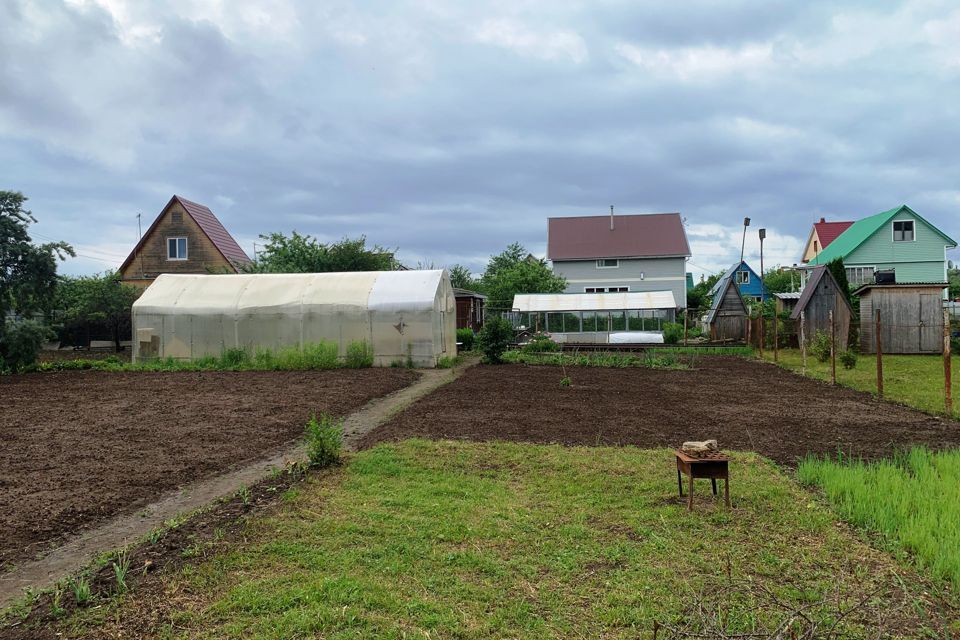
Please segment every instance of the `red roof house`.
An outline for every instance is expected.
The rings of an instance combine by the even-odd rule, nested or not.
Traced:
[[[826,221],[824,217],[821,217],[818,223],[814,223],[803,253],[802,262],[806,263],[815,257],[832,242],[852,225],[853,221]]]

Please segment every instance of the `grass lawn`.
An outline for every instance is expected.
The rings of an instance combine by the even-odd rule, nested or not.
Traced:
[[[883,355],[884,397],[889,400],[932,413],[945,414],[943,355]],[[859,390],[876,394],[876,356],[859,354],[855,369],[846,370],[837,360],[837,383]],[[808,352],[806,375],[829,382],[831,374],[831,362],[820,363]],[[800,373],[803,368],[801,351],[797,349],[779,350],[779,365]],[[960,357],[952,357],[954,409],[953,416],[960,418],[960,380]],[[765,360],[773,362],[773,352],[765,350],[763,356]]]
[[[830,501],[845,518],[858,525],[881,534],[890,541],[913,554],[932,575],[952,583],[954,589],[960,589],[960,450],[931,453],[928,449],[916,448],[893,459],[869,464],[853,461],[848,463],[825,460],[806,459],[797,469],[800,481],[820,486]]]
[[[917,637],[934,628],[943,636],[956,603],[884,553],[869,546],[777,468],[754,454],[737,454],[732,469],[732,513],[708,497],[709,483],[697,484],[701,497],[691,515],[677,497],[675,469],[670,451],[411,440],[358,453],[339,469],[312,479],[288,493],[273,515],[251,521],[244,542],[219,548],[214,542],[201,552],[203,559],[176,573],[156,577],[160,585],[82,611],[63,624],[67,636],[96,631],[104,636],[152,625],[161,637],[366,638],[651,638],[655,623],[662,623],[660,639],[684,631],[742,633],[772,632],[780,624],[792,624],[798,635],[816,624],[823,633],[834,624],[849,637],[874,636],[885,627],[892,636]]]

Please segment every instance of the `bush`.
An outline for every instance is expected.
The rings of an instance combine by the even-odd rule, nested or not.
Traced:
[[[817,331],[809,344],[809,350],[819,362],[826,362],[830,359],[831,345],[831,339],[829,335],[822,331]]]
[[[374,360],[374,355],[372,346],[366,341],[362,340],[349,343],[346,350],[346,366],[349,368],[368,368],[373,366]]]
[[[54,337],[53,331],[44,324],[31,320],[24,320],[20,321],[7,321],[4,325],[0,325],[0,370],[18,371],[33,365],[36,361],[38,351],[44,342]]]
[[[240,368],[246,365],[250,362],[250,355],[245,348],[225,348],[220,357],[220,366],[224,369],[235,369]]]
[[[523,345],[521,349],[524,353],[538,353],[557,352],[561,350],[560,345],[554,341],[546,334],[538,334],[532,337],[531,341]]]
[[[857,362],[857,355],[854,351],[847,349],[839,354],[839,359],[845,369],[855,369]]]
[[[475,335],[472,329],[468,328],[462,328],[457,330],[456,335],[456,341],[461,344],[461,351],[470,351],[473,349],[475,341]]]
[[[513,340],[514,330],[510,322],[502,318],[492,318],[487,321],[477,337],[477,344],[484,355],[484,361],[491,364],[499,364],[503,361],[502,357]]]
[[[319,421],[314,413],[306,426],[306,439],[308,460],[311,466],[321,468],[337,464],[340,460],[343,435],[343,421],[322,412]]]
[[[333,369],[339,367],[338,350],[338,345],[332,342],[325,341],[321,341],[317,343],[305,343],[301,351],[302,359],[299,368],[308,369]]]
[[[667,344],[678,344],[683,337],[684,333],[683,324],[673,322],[663,323],[663,332],[664,342]]]

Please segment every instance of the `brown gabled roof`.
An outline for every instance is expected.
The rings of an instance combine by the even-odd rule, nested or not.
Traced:
[[[614,229],[610,229],[611,215],[548,218],[548,259],[553,260],[569,260],[607,258],[652,257],[681,256],[688,258],[691,254],[680,213],[657,213],[659,214],[613,215]]]
[[[174,202],[178,202],[196,223],[225,259],[235,265],[249,264],[251,260],[208,207],[188,200],[175,194],[163,208],[160,213],[120,267],[118,271],[123,271],[133,259],[146,240],[153,232],[163,215]]]
[[[799,319],[801,313],[812,298],[821,280],[825,277],[829,278],[835,287],[839,292],[840,286],[826,265],[819,265],[813,269],[810,278],[805,286],[795,307],[790,316],[791,319]],[[853,309],[845,294],[842,298],[852,315]]]

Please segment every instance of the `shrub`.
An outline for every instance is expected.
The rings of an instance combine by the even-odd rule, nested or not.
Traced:
[[[857,359],[857,355],[853,350],[847,349],[839,354],[839,358],[842,364],[845,369],[853,369],[856,367]]]
[[[306,439],[308,459],[311,466],[321,468],[336,464],[340,461],[343,433],[343,421],[322,412],[319,421],[315,413],[306,425]]]
[[[491,364],[498,364],[502,362],[502,356],[512,342],[514,335],[513,328],[509,321],[502,318],[491,318],[485,324],[477,338],[477,343],[484,356],[484,361]]]
[[[554,341],[546,334],[538,334],[532,337],[531,341],[523,345],[521,349],[524,353],[539,353],[556,352],[561,350],[560,345]]]
[[[667,344],[678,344],[683,337],[684,333],[683,324],[672,322],[663,323],[663,330],[664,342]]]
[[[462,328],[457,330],[456,337],[457,342],[461,344],[462,351],[470,351],[473,349],[475,341],[475,334],[471,328]]]
[[[0,326],[0,370],[18,371],[35,363],[38,351],[44,342],[54,336],[52,330],[41,323],[31,320],[23,320],[19,321],[8,321]],[[4,320],[0,318],[0,324]]]
[[[374,355],[372,346],[364,340],[349,343],[346,352],[346,366],[349,368],[368,368],[373,366],[374,360]]]
[[[809,350],[819,362],[826,362],[830,359],[831,345],[831,339],[829,335],[822,331],[817,331],[809,344]]]

